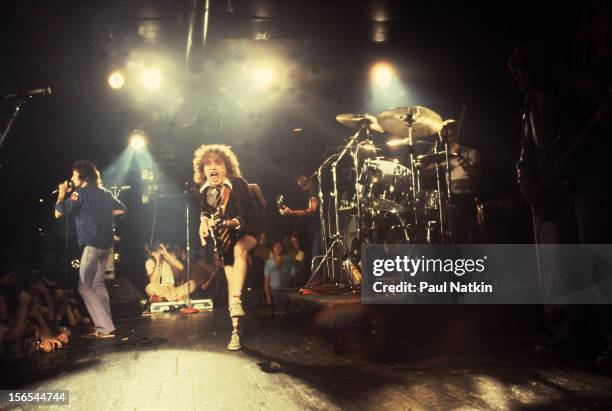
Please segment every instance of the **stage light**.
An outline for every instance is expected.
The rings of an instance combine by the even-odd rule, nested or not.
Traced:
[[[389,64],[385,63],[377,63],[372,69],[372,78],[377,86],[385,88],[390,86],[393,79],[393,69]]]
[[[263,67],[264,68],[259,68],[254,72],[253,77],[255,84],[258,88],[266,88],[270,86],[273,82],[274,78],[274,72],[271,68]]]
[[[108,83],[110,87],[114,89],[118,89],[122,88],[125,83],[125,79],[122,73],[118,71],[114,71],[109,75],[108,79]]]
[[[387,23],[381,22],[373,22],[371,30],[371,37],[373,42],[380,43],[387,41],[388,37],[388,28]]]
[[[141,151],[146,145],[146,138],[143,132],[138,130],[135,130],[130,136],[130,147],[135,151]]]
[[[143,70],[140,77],[141,82],[146,89],[153,91],[157,89],[161,86],[162,80],[162,75],[160,71],[156,68],[151,68],[151,67]]]

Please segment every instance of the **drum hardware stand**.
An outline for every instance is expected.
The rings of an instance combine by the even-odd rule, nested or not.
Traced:
[[[452,207],[451,181],[449,157],[449,147],[447,139],[442,137],[441,133],[439,131],[437,134],[438,139],[436,141],[436,153],[438,144],[443,143],[446,165],[444,172],[444,176],[446,185],[446,203],[449,207],[443,207],[443,203],[442,192],[440,182],[441,182],[440,167],[438,163],[435,163],[436,173],[436,179],[438,194],[438,201],[440,224],[440,229],[441,239],[450,239],[451,236],[449,220],[452,218],[449,214],[450,210],[447,210],[447,214],[445,217],[444,212],[445,208],[449,208]]]
[[[324,199],[322,188],[322,169],[338,155],[336,153],[325,160],[317,170],[316,175],[317,175],[318,187],[319,210],[321,237],[321,246],[323,250],[328,250],[327,242],[327,231],[325,226]],[[311,275],[305,285],[307,287],[322,267],[327,260],[326,257],[329,252],[328,251],[323,255],[312,256],[311,265]],[[314,260],[321,257],[321,262],[314,271]],[[331,270],[328,264],[328,274]],[[331,264],[333,270],[333,263],[332,265]]]
[[[349,152],[353,160],[356,175],[355,178],[356,202],[358,217],[358,235],[361,242],[361,238],[360,223],[361,225],[359,191],[357,186],[358,182],[358,152],[359,148],[357,144],[355,153],[351,150],[359,138],[364,129],[369,137],[368,121],[365,118],[354,135],[352,135],[347,144],[339,154],[331,156],[318,168],[319,194],[319,202],[322,230],[322,242],[326,251],[318,265],[312,272],[310,279],[306,282],[307,287],[326,262],[332,262],[328,267],[328,275],[332,274],[330,279],[341,285],[347,285],[346,278],[338,278],[333,262],[342,260],[334,255],[335,248],[340,247],[348,255],[347,249],[342,235],[340,232],[340,220],[338,206],[337,166],[344,156]],[[333,190],[330,195],[333,199],[334,213],[333,217],[335,228],[335,233],[329,237],[333,242],[328,246],[324,221],[322,182],[322,169],[328,162],[335,159],[331,165]],[[311,267],[314,267],[314,257]],[[340,269],[340,275],[342,275],[342,269]],[[330,231],[334,228],[330,227]]]
[[[419,227],[419,220],[418,211],[416,205],[418,201],[420,193],[420,188],[416,186],[418,182],[416,176],[415,161],[413,139],[413,128],[415,120],[413,115],[411,112],[406,115],[407,116],[401,120],[408,125],[408,156],[410,163],[411,177],[412,181],[411,188],[412,194],[414,201],[413,210],[415,227]]]
[[[312,260],[311,269],[314,267],[315,259],[320,258],[321,260],[318,266],[312,272],[311,278],[307,281],[306,286],[308,286],[311,281],[318,272],[322,267],[324,263],[328,262],[329,260],[334,261],[339,261],[341,260],[331,255],[333,251],[335,246],[341,244],[344,246],[340,237],[333,236],[333,241],[330,246],[326,249],[326,253],[324,255],[318,256]]]

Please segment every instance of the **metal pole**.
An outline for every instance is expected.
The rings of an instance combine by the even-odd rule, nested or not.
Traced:
[[[188,33],[187,34],[187,39],[185,59],[185,68],[187,74],[190,70],[190,61],[192,49],[193,41],[193,35],[195,23],[195,20],[197,9],[198,0],[192,0],[190,13]]]
[[[190,291],[189,292],[190,278],[190,222],[189,203],[189,199],[190,198],[186,197],[186,214],[185,212],[186,218],[186,249],[187,255],[186,259],[187,269],[187,292],[186,305],[187,307],[191,306]]]
[[[0,137],[0,148],[1,148],[7,135],[10,130],[15,119],[21,108],[21,107],[25,101],[25,98],[21,98],[17,103],[15,107],[15,109],[5,129]]]

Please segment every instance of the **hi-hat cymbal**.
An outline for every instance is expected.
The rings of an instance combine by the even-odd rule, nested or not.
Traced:
[[[382,151],[381,149],[376,147],[373,141],[369,139],[363,141],[358,144],[360,150],[362,151],[369,152],[373,152]]]
[[[359,128],[365,123],[367,124],[369,129],[380,133],[384,132],[383,128],[379,125],[376,117],[372,115],[365,113],[367,114],[340,114],[336,116],[336,120],[341,124],[353,129]]]
[[[412,137],[423,137],[432,135],[440,131],[443,125],[442,118],[435,112],[425,107],[419,106],[411,106],[407,107],[400,107],[382,112],[378,117],[378,122],[384,130],[394,135],[402,137],[408,137],[411,125],[413,132]]]

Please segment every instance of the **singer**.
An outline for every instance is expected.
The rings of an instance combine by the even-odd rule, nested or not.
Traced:
[[[263,229],[262,222],[258,221],[247,183],[242,177],[237,157],[227,145],[203,145],[195,151],[193,163],[195,183],[199,186],[200,200],[203,217],[201,218],[200,233],[201,242],[204,246],[211,231],[215,234],[217,250],[222,255],[228,286],[229,313],[232,321],[233,331],[227,349],[233,351],[241,349],[239,329],[239,318],[244,316],[241,298],[246,276],[248,252],[256,246],[256,238]]]
[[[73,215],[76,223],[78,242],[83,251],[80,264],[78,288],[95,326],[95,330],[83,337],[94,339],[103,338],[113,338],[115,334],[115,327],[112,320],[109,295],[104,283],[104,275],[106,262],[111,249],[113,232],[113,215],[121,215],[126,213],[126,207],[107,190],[100,186],[100,175],[96,167],[91,161],[79,160],[72,167],[73,173],[71,179],[74,189],[70,189],[69,182],[65,181],[58,186],[58,194],[55,210],[55,217],[59,218],[65,215]]]

